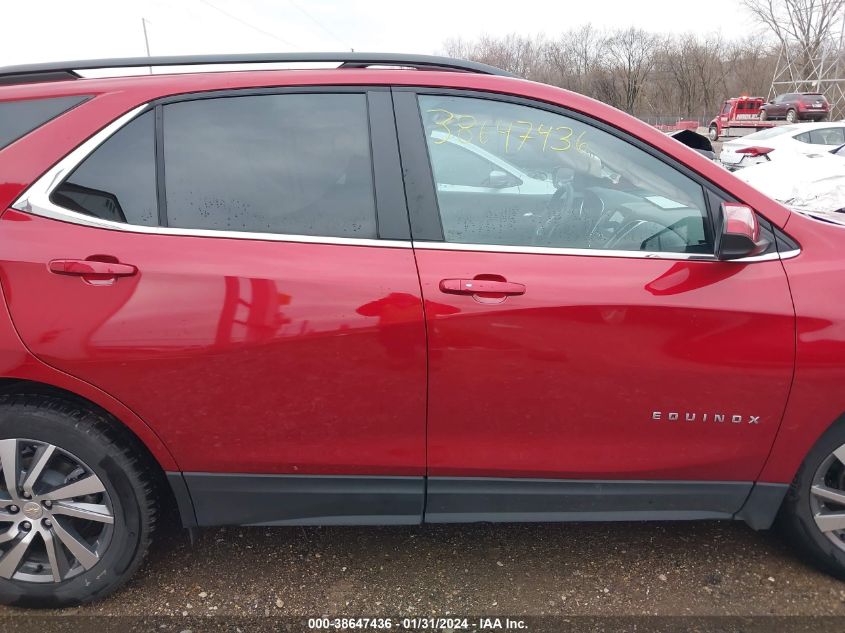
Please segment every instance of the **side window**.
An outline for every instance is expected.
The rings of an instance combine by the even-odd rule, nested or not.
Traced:
[[[47,122],[84,101],[89,97],[83,96],[41,98],[12,101],[0,103],[0,150]]]
[[[377,232],[366,98],[364,94],[279,94],[202,99],[165,105],[163,114],[166,197],[168,220],[171,227],[340,237],[376,238]]]
[[[722,110],[722,114],[725,115],[729,114],[731,110],[731,104],[729,103],[725,103]]]
[[[814,129],[809,132],[811,143],[816,144],[834,146],[842,145],[845,141],[845,128],[838,128],[834,127],[832,128]]]
[[[107,220],[138,225],[153,226],[158,224],[153,112],[150,111],[133,120],[109,138],[79,165],[63,183],[52,192],[51,199],[53,203],[68,209]]]
[[[794,136],[794,139],[800,142],[807,143],[811,143],[810,133],[809,132],[805,132],[798,135]]]
[[[419,96],[419,100],[445,240],[458,243],[688,253],[713,253],[712,238],[702,186],[671,166],[617,136],[571,118],[535,108],[490,100],[447,96]],[[457,173],[472,174],[461,180],[459,188],[449,186]]]

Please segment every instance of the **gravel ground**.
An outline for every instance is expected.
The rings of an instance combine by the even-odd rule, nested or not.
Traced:
[[[739,522],[702,522],[698,523],[660,523],[477,525],[377,528],[234,528],[201,530],[193,547],[182,531],[173,530],[162,536],[138,574],[118,593],[102,602],[49,615],[212,616],[212,620],[223,616],[464,615],[745,615],[845,615],[845,585],[805,564],[776,533],[756,533]],[[0,608],[0,618],[10,626],[24,621],[33,612]]]

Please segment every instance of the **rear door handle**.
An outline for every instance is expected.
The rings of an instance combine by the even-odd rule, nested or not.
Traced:
[[[483,293],[487,293],[510,296],[521,295],[525,294],[525,285],[517,283],[504,281],[480,279],[442,279],[439,286],[441,291],[448,294],[456,294],[471,295]]]
[[[50,261],[48,266],[50,271],[58,274],[82,276],[94,275],[110,277],[122,277],[135,275],[138,269],[134,265],[112,262],[93,260],[69,259],[56,259]]]

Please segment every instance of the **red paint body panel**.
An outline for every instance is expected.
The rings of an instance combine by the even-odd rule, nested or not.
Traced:
[[[22,339],[46,363],[106,390],[146,420],[173,452],[182,470],[216,472],[389,474],[422,475],[425,468],[425,333],[413,252],[408,248],[378,248],[269,241],[140,234],[79,226],[8,210],[0,221],[0,260],[6,297]],[[54,258],[83,258],[104,252],[139,269],[135,276],[119,278],[108,286],[91,285],[83,279],[50,272],[47,263]]]
[[[797,258],[784,260],[797,316],[796,373],[782,427],[765,468],[761,474],[761,481],[790,482],[808,451],[830,425],[845,414],[845,320],[843,314],[845,291],[845,268],[842,261],[845,254],[845,227],[822,222],[794,213],[785,228],[802,244],[803,252]]]
[[[429,473],[434,476],[516,476],[611,479],[754,480],[763,465],[780,422],[792,374],[794,317],[786,280],[779,261],[747,265],[724,262],[674,262],[661,260],[435,250],[418,250],[417,255],[427,315],[430,351],[429,404]],[[510,297],[496,305],[441,292],[437,284],[446,277],[472,278],[478,274],[496,274],[525,285],[525,295]],[[744,416],[741,424],[711,421],[715,413]],[[747,424],[750,415],[760,416],[759,424]],[[670,412],[679,412],[679,421],[669,421]],[[686,412],[697,414],[694,422],[685,420]],[[653,420],[653,411],[662,411],[661,420]]]
[[[46,365],[31,354],[23,344],[14,328],[4,301],[0,311],[0,376],[32,381],[49,385],[74,393],[96,404],[126,425],[149,450],[152,455],[165,470],[177,470],[178,466],[176,460],[156,433],[131,410],[122,403],[100,389],[92,385]]]

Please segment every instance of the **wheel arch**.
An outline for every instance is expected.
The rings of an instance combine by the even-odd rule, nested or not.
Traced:
[[[769,456],[758,478],[756,483],[779,483],[788,485],[792,484],[814,448],[838,428],[845,426],[845,410],[825,424],[808,425],[804,424],[789,424],[786,429],[782,426],[775,439]]]
[[[128,437],[133,449],[143,451],[146,463],[156,470],[155,478],[160,495],[160,504],[170,513],[178,513],[183,525],[188,528],[196,525],[193,505],[182,475],[178,470],[172,456],[156,436],[144,425],[146,438],[136,433],[137,425],[133,427],[126,423],[108,407],[75,391],[42,381],[16,377],[0,377],[0,394],[41,395],[70,401],[107,417]],[[155,441],[149,442],[150,433]]]
[[[60,384],[40,378],[13,376],[0,376],[0,394],[11,393],[49,395],[75,401],[85,406],[103,412],[131,437],[147,452],[152,462],[163,472],[178,471],[178,466],[173,456],[160,439],[143,421],[122,404],[83,382],[81,390],[77,385]],[[68,377],[67,382],[74,381]]]
[[[742,508],[736,513],[735,518],[743,520],[755,530],[766,529],[772,526],[786,501],[787,495],[794,485],[813,450],[831,434],[845,426],[845,411],[825,426],[820,425],[812,432],[800,438],[788,437],[781,439],[779,433],[775,440],[772,451]]]

